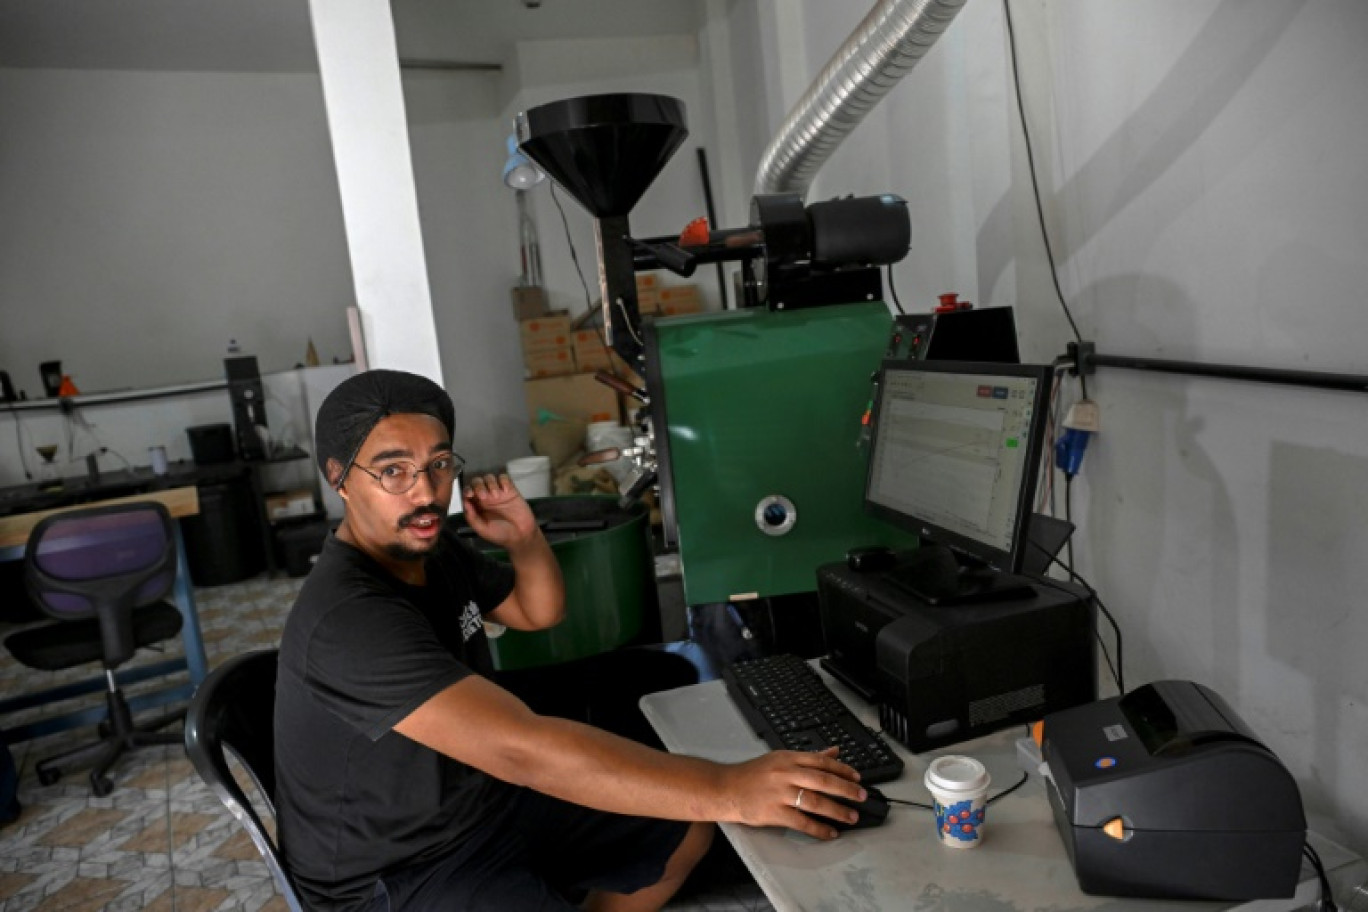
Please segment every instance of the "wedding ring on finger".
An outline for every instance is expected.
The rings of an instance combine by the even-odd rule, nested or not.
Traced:
[[[801,809],[802,805],[802,799],[805,792],[805,788],[800,788],[793,804],[793,807]]]

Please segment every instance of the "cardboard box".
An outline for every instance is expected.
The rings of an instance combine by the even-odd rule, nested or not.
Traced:
[[[637,387],[643,387],[644,383],[640,378],[616,352],[608,348],[597,330],[581,330],[573,334],[572,339],[577,373],[592,373],[599,370],[608,370],[615,373]]]
[[[635,279],[638,292],[654,289],[659,286],[658,276],[653,273],[648,273],[644,274],[638,274]]]
[[[520,340],[524,353],[569,346],[571,329],[569,316],[565,314],[554,314],[520,321]]]
[[[640,314],[644,315],[658,312],[660,305],[660,292],[656,289],[651,289],[638,292],[638,310]]]
[[[527,378],[547,377],[574,373],[576,370],[574,356],[570,346],[563,345],[555,347],[524,352],[524,365]]]
[[[536,423],[543,411],[562,418],[575,419],[589,423],[597,421],[620,421],[619,405],[616,392],[609,387],[596,381],[591,373],[580,373],[571,375],[528,380],[524,382],[529,421]]]
[[[572,347],[574,352],[577,371],[582,372],[607,368],[609,364],[609,354],[602,337],[597,329],[588,329],[572,332]]]
[[[612,363],[610,356],[600,348],[587,348],[583,350],[576,349],[575,360],[577,373],[592,373],[599,370],[609,370]]]
[[[661,315],[670,316],[687,313],[699,312],[702,308],[702,300],[696,285],[684,285],[663,287],[658,291],[659,306],[658,310]]]
[[[690,299],[698,299],[698,289],[696,285],[690,284],[685,285],[667,286],[661,287],[658,291],[658,296],[662,306],[668,303]]]
[[[657,312],[657,316],[674,316],[684,314],[697,313],[702,310],[702,300],[696,297],[678,299],[662,304]]]
[[[315,512],[315,505],[312,493],[305,489],[289,491],[269,494],[265,496],[265,503],[268,519],[273,522],[293,517],[308,516]]]
[[[520,321],[538,318],[547,315],[549,311],[549,303],[547,294],[545,289],[539,286],[519,286],[510,289],[511,301],[515,318]]]

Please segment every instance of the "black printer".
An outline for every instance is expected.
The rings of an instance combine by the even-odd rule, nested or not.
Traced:
[[[820,566],[817,573],[820,612],[828,654],[821,664],[835,677],[878,705],[881,728],[916,753],[963,741],[1013,725],[1038,721],[1049,712],[1094,701],[1097,697],[1097,658],[1095,644],[1095,604],[1085,590],[1057,580],[1034,584],[1028,597],[966,605],[940,606],[927,604],[891,582],[882,571],[857,571],[842,562]]]
[[[1299,877],[1306,824],[1298,787],[1275,755],[1260,742],[1219,695],[1202,685],[1186,681],[1161,681],[1138,688],[1125,695],[1053,713],[1044,718],[1042,746],[1052,808],[1081,889],[1088,894],[1178,899],[1243,900],[1292,897]]]

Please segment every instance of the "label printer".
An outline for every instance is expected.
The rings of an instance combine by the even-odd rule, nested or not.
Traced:
[[[1275,755],[1261,743],[1221,697],[1202,685],[1185,681],[1162,681],[1137,688],[1126,695],[1046,714],[1041,738],[1050,804],[1081,889],[1088,894],[1179,899],[1244,900],[1292,897],[1299,878],[1306,825],[1298,787]]]

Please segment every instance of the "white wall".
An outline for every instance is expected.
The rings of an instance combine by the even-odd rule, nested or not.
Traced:
[[[1368,81],[1368,7],[1354,0],[1261,4],[1195,0],[1012,0],[1025,92],[1047,219],[1064,292],[1083,333],[1107,353],[1349,373],[1365,373],[1368,168],[1358,150],[1368,137],[1368,111],[1358,99]],[[1127,686],[1165,677],[1203,681],[1227,698],[1297,776],[1314,825],[1368,853],[1368,621],[1358,573],[1368,552],[1368,431],[1362,395],[1104,369],[1088,382],[1104,420],[1074,487],[1078,567],[1098,589],[1125,631]],[[1070,334],[1050,283],[1015,109],[1001,3],[970,2],[927,56],[833,157],[811,195],[895,191],[912,201],[913,251],[896,271],[904,306],[925,311],[940,291],[956,290],[972,301],[1015,305],[1026,356],[1043,361],[1063,352]],[[806,49],[814,75],[864,12],[805,0]]]
[[[87,474],[86,455],[95,453],[101,472],[113,472],[131,467],[146,468],[149,464],[148,447],[163,446],[171,463],[192,460],[186,428],[209,424],[233,424],[232,405],[226,388],[171,395],[154,399],[93,405],[77,405],[69,416],[54,408],[0,408],[0,488],[39,479],[37,446],[57,445],[56,473],[63,477],[82,477]],[[297,445],[313,453],[312,436],[314,415],[325,394],[354,371],[352,365],[329,365],[263,375],[267,424],[273,442],[284,446]],[[264,481],[270,491],[315,486],[316,463],[311,459],[271,467]]]
[[[59,358],[83,393],[223,378],[222,359],[232,338],[267,371],[284,370],[304,361],[310,338],[323,362],[351,358],[345,309],[354,299],[317,75],[16,69],[0,68],[0,346],[0,365],[31,398],[43,396],[38,363]]]
[[[507,126],[497,107],[498,74],[419,71],[405,73],[404,92],[434,318],[442,356],[444,383],[456,406],[455,446],[473,468],[492,467],[530,452],[522,385],[521,355],[509,291],[517,282],[519,268],[514,195],[501,181]]]

